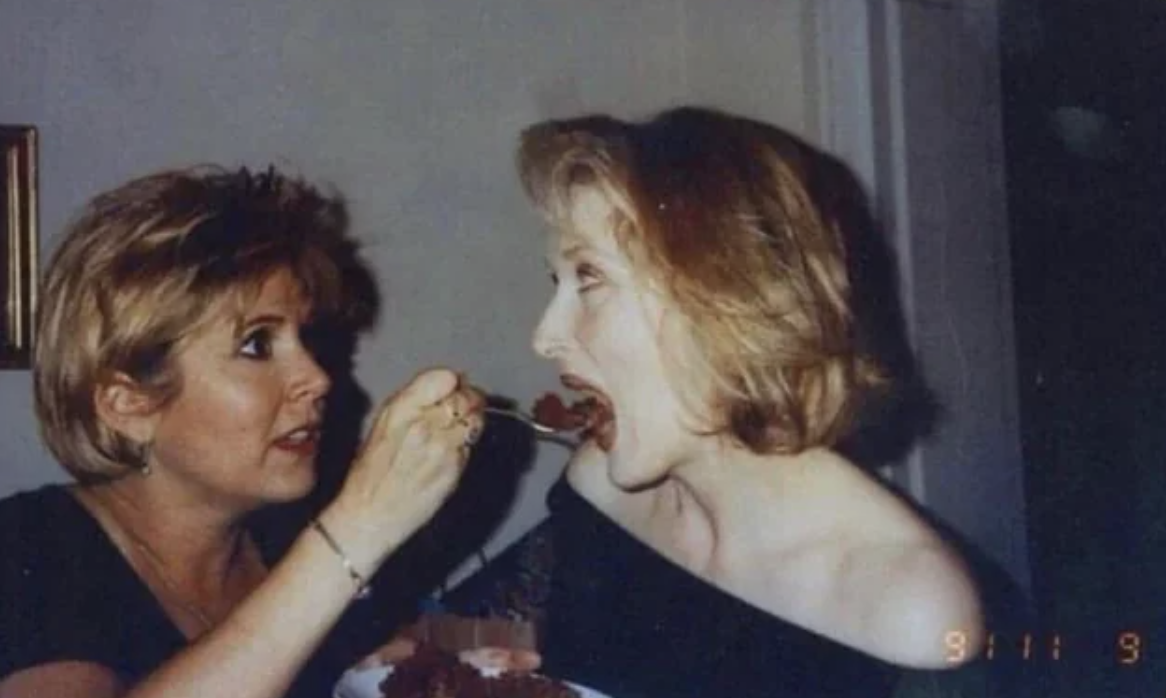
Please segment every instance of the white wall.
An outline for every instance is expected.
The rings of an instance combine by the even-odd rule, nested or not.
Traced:
[[[633,117],[679,102],[705,102],[774,122],[814,138],[818,121],[813,71],[806,71],[813,0],[609,0],[585,3],[562,0],[277,2],[82,0],[4,0],[0,37],[0,123],[33,123],[41,130],[42,249],[49,252],[66,220],[90,196],[137,174],[198,161],[261,165],[270,161],[336,184],[351,200],[355,228],[380,279],[385,302],[381,325],[359,350],[357,378],[375,400],[421,367],[441,363],[466,369],[480,385],[527,403],[555,382],[553,371],[530,353],[527,338],[548,293],[537,222],[521,198],[512,169],[512,149],[520,127],[543,118],[599,109]],[[65,477],[37,441],[27,372],[0,372],[0,495]],[[491,547],[506,543],[543,514],[542,493],[562,468],[563,452],[545,448],[512,517]]]

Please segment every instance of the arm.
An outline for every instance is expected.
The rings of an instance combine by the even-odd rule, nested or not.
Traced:
[[[13,673],[0,682],[0,698],[20,698],[24,696],[38,696],[49,695],[61,698],[114,698],[124,694],[125,689],[115,672],[101,665],[90,662],[60,661],[41,665]]]
[[[282,695],[352,596],[352,583],[324,543],[315,544],[307,534],[301,535],[283,562],[273,570],[266,581],[224,622],[128,692],[112,669],[90,662],[54,662],[19,671],[0,682],[0,698],[21,698],[50,695],[66,698],[115,698],[119,696],[170,696],[221,695],[266,697]]]
[[[64,686],[52,695],[103,698],[123,695],[138,698],[228,695],[240,698],[275,698],[283,694],[353,597],[354,585],[335,553],[315,530],[305,530],[263,583],[220,624],[126,693],[111,680],[112,672],[88,664],[79,669],[72,663],[52,663],[20,671],[0,682],[0,697],[17,698],[45,695],[46,686]],[[447,371],[425,372],[383,406],[339,496],[319,517],[357,568],[368,578],[387,556],[428,520],[453,489],[467,457],[464,447],[467,430],[480,428],[481,396],[458,386],[457,376]],[[449,405],[457,403],[467,421],[461,428],[450,415]]]

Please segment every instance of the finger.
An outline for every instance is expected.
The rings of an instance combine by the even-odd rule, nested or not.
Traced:
[[[389,398],[381,407],[371,433],[379,437],[390,429],[403,427],[414,420],[424,409],[430,407],[446,398],[457,388],[458,375],[447,369],[439,368],[424,371],[418,374],[406,385]]]
[[[407,659],[415,653],[417,646],[417,642],[408,638],[396,638],[380,648],[378,654],[382,660],[387,663],[398,663]]]
[[[522,672],[533,672],[539,669],[541,665],[541,656],[537,651],[529,650],[516,649],[512,651],[512,670]]]
[[[480,413],[460,417],[453,423],[440,430],[448,433],[455,442],[470,446],[477,443],[485,426],[485,415]]]
[[[463,437],[463,445],[471,449],[479,440],[483,431],[483,420],[477,419],[468,423]]]
[[[399,664],[413,655],[416,649],[417,642],[407,638],[394,638],[393,640],[370,653],[358,662],[353,668],[362,670],[380,667],[391,664]]]
[[[461,391],[465,396],[467,401],[467,409],[469,413],[474,414],[481,413],[484,409],[486,405],[486,397],[484,392],[469,384],[463,384]]]
[[[486,405],[486,395],[462,377],[456,390],[446,398],[451,415],[456,419],[460,419],[482,413]]]
[[[457,422],[465,423],[468,419],[483,415],[486,402],[484,394],[468,384],[464,384],[442,401],[443,415],[446,419],[446,424]]]
[[[469,412],[465,398],[459,393],[455,392],[440,402],[433,411],[435,421],[438,426],[448,429],[463,424]]]
[[[474,393],[458,391],[442,402],[436,410],[431,422],[436,430],[453,430],[457,432],[456,439],[475,442],[482,429],[485,416],[484,410],[485,402]],[[466,435],[471,433],[474,435],[467,440]]]
[[[476,442],[482,431],[485,420],[486,396],[475,387],[467,385],[457,391],[458,409],[458,421],[462,428],[471,435],[466,441],[466,443]]]

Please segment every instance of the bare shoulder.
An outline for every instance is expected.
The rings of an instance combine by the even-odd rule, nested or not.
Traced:
[[[871,653],[896,664],[929,669],[950,668],[973,658],[982,643],[984,631],[978,591],[963,564],[950,550],[934,543],[918,541],[893,543],[857,548],[848,552],[840,572],[837,589],[855,619],[861,619],[861,634]]]
[[[42,696],[53,696],[59,698],[115,698],[124,694],[126,690],[114,671],[102,665],[90,662],[72,661],[61,661],[39,665],[18,671],[0,680],[0,698],[32,698]]]
[[[853,501],[853,535],[844,537],[838,551],[834,591],[852,618],[861,620],[860,633],[870,652],[893,663],[920,668],[950,668],[973,658],[982,644],[984,632],[980,596],[970,571],[958,554],[902,500],[875,482],[855,482],[853,495],[862,494],[862,502]]]

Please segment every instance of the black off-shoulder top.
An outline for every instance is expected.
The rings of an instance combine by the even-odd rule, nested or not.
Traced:
[[[785,698],[845,697],[880,698],[892,695],[900,672],[898,668],[764,612],[691,574],[627,533],[561,480],[548,495],[554,564],[544,618],[542,648],[545,672],[603,691],[616,698]]]

